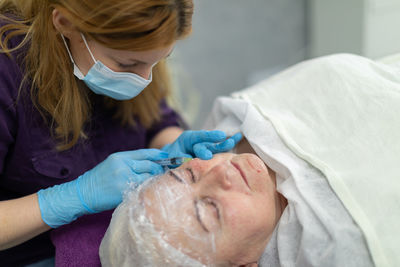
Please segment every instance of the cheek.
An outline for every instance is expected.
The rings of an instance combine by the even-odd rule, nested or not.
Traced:
[[[275,225],[274,215],[275,211],[274,206],[269,204],[263,205],[253,205],[253,201],[243,201],[243,200],[230,207],[226,212],[226,223],[216,243],[217,253],[217,258],[222,261],[235,259],[238,260],[242,260],[250,257],[255,254],[262,253],[268,240],[274,229]],[[265,201],[265,198],[258,201]]]
[[[246,229],[248,229],[249,225],[253,225],[257,222],[259,218],[257,215],[263,212],[262,210],[255,210],[255,203],[250,199],[243,199],[243,196],[242,199],[237,199],[236,202],[234,198],[226,207],[225,216],[226,224],[232,232],[242,232]]]
[[[273,197],[261,196],[243,199],[243,197],[237,201],[230,201],[229,206],[227,206],[225,215],[227,230],[229,231],[229,235],[245,238],[252,235],[272,231],[275,225],[275,202]]]

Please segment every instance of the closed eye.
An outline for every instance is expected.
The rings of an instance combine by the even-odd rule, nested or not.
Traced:
[[[196,199],[195,199],[194,203],[194,207],[197,220],[205,232],[210,232],[210,229],[214,228],[213,225],[215,225],[215,219],[221,227],[220,213],[219,209],[215,202],[211,199],[207,197],[200,200]],[[209,213],[211,212],[212,214]]]
[[[117,62],[118,66],[121,68],[125,68],[125,69],[134,67],[138,66],[138,63],[126,64],[121,63]]]
[[[220,212],[218,207],[214,201],[208,198],[204,201],[206,201],[206,203],[212,206],[213,206],[213,207],[216,211],[217,219],[220,220]]]
[[[205,225],[200,215],[198,204],[199,202],[196,198],[194,201],[194,205],[196,218],[198,222],[205,232],[209,232],[208,228]]]

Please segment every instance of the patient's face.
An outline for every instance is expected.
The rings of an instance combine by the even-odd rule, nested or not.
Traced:
[[[212,160],[204,161],[197,159],[188,162],[176,169],[169,171],[147,188],[142,195],[148,216],[158,230],[164,233],[163,238],[174,247],[206,264],[213,263],[243,264],[258,261],[281,214],[279,199],[274,180],[262,160],[253,154],[216,154]]]

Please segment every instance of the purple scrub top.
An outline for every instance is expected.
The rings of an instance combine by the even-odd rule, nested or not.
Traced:
[[[0,54],[0,201],[22,197],[36,192],[41,189],[73,180],[105,159],[109,154],[120,151],[141,149],[147,147],[151,139],[161,130],[170,126],[182,126],[182,120],[164,101],[160,102],[163,119],[148,130],[137,121],[137,127],[122,127],[118,121],[113,119],[113,111],[105,108],[103,104],[104,97],[92,93],[92,115],[90,121],[85,127],[88,138],[81,141],[70,150],[59,152],[55,149],[56,142],[52,139],[49,129],[36,109],[31,102],[28,83],[22,88],[23,92],[17,102],[18,91],[23,77],[22,59],[27,49],[22,49],[13,54],[13,58],[9,58],[4,54]],[[57,265],[74,266],[89,266],[79,262],[80,256],[85,257],[87,262],[90,266],[99,265],[98,248],[110,220],[112,211],[82,217],[71,224],[42,234],[18,246],[0,252],[0,266],[19,266],[34,262],[54,255],[55,249],[50,240],[50,233],[57,251],[56,261]],[[12,40],[11,46],[15,46],[22,38]]]

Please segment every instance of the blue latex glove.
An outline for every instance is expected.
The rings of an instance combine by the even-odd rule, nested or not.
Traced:
[[[112,154],[106,159],[94,168],[86,172],[73,181],[51,187],[38,192],[38,197],[39,205],[43,221],[51,227],[55,228],[68,223],[85,214],[95,213],[115,208],[122,200],[123,193],[128,187],[129,183],[139,184],[152,176],[164,173],[163,167],[151,161],[167,158],[168,154],[160,150],[154,149],[144,149],[132,151],[120,152]]]
[[[226,134],[222,131],[214,130],[216,131],[208,131],[202,130],[200,131],[186,131],[181,134],[173,143],[165,145],[162,150],[169,153],[169,157],[197,157],[204,160],[212,159],[213,154],[228,151],[234,148],[237,143],[238,143],[243,136],[239,133],[227,139]]]

